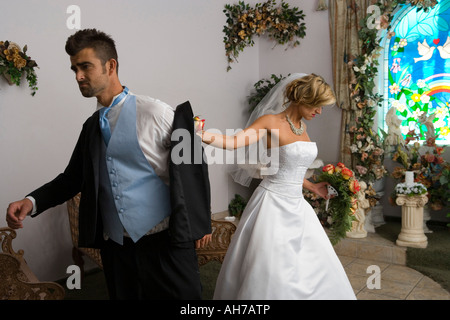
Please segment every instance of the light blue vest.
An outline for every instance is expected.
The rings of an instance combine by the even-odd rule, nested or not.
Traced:
[[[101,152],[99,190],[99,208],[103,220],[104,232],[113,240],[122,245],[124,228],[135,243],[138,240],[171,213],[169,188],[155,172],[144,155],[138,141],[136,127],[136,96],[128,94],[124,103],[114,130],[108,144],[102,143]]]

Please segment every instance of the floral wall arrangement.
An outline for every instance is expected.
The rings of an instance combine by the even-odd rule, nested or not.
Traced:
[[[266,35],[277,44],[286,45],[289,47],[295,47],[300,44],[299,38],[303,38],[306,34],[306,27],[303,21],[305,16],[303,12],[296,7],[290,8],[289,4],[283,1],[277,6],[275,0],[269,0],[263,3],[258,3],[253,7],[242,1],[234,5],[225,5],[224,12],[227,18],[226,24],[223,29],[225,35],[224,39],[226,54],[228,61],[227,71],[231,70],[230,64],[236,61],[239,53],[243,51],[245,47],[254,45],[254,36]]]
[[[37,84],[37,77],[34,68],[38,67],[37,63],[26,54],[27,50],[27,45],[24,46],[23,50],[15,43],[8,41],[0,41],[0,74],[4,76],[10,84],[15,84],[19,86],[24,74],[32,92],[31,94],[33,97],[38,89]]]
[[[354,57],[350,57],[348,64],[352,71],[353,75],[349,85],[350,96],[360,110],[362,115],[355,120],[355,125],[350,127],[349,130],[353,143],[351,147],[351,151],[354,156],[355,162],[353,166],[359,178],[368,182],[372,182],[378,179],[387,172],[383,165],[383,151],[385,147],[383,143],[384,137],[382,133],[373,132],[374,120],[377,110],[383,101],[383,97],[375,89],[376,85],[375,80],[378,74],[379,58],[382,48],[380,45],[380,31],[385,31],[388,37],[395,36],[389,32],[394,10],[400,5],[408,5],[415,6],[418,11],[422,10],[426,11],[438,4],[436,0],[402,0],[382,1],[378,0],[371,3],[380,9],[381,14],[374,27],[368,20],[373,19],[372,14],[368,14],[360,23],[359,35],[361,46],[361,53]]]

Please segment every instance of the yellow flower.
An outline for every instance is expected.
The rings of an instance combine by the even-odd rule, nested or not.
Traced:
[[[15,57],[14,60],[14,66],[20,70],[21,69],[26,66],[27,63],[25,59],[24,59],[19,56],[20,57]]]
[[[244,30],[242,30],[237,34],[242,38],[240,39],[244,39],[246,35],[246,34]]]
[[[449,127],[441,127],[440,130],[440,134],[444,135],[442,136],[447,136],[450,132],[450,131]]]
[[[417,94],[413,94],[411,97],[411,99],[415,102],[421,101],[420,100],[421,95]]]

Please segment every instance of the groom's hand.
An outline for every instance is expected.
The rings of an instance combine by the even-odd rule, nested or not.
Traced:
[[[6,220],[9,227],[13,229],[23,228],[23,224],[22,222],[26,217],[31,212],[33,208],[33,204],[29,199],[25,198],[25,199],[11,203],[9,205],[7,209]]]
[[[204,248],[210,241],[211,243],[212,238],[212,234],[206,234],[202,239],[196,240],[196,249]]]

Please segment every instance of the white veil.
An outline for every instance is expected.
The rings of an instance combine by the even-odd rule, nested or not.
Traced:
[[[249,127],[255,120],[264,115],[269,114],[277,114],[285,110],[284,101],[284,94],[286,86],[295,79],[301,78],[307,75],[303,73],[295,73],[288,76],[276,84],[257,105],[251,114],[245,128]],[[258,142],[247,147],[245,151],[245,159],[238,159],[234,164],[228,165],[228,172],[236,182],[244,186],[249,186],[253,178],[262,178],[261,168],[265,166],[265,164],[257,163],[251,163],[249,154],[256,152],[257,145],[260,145]],[[265,146],[265,141],[261,144]],[[239,158],[239,151],[238,153],[238,158]]]

